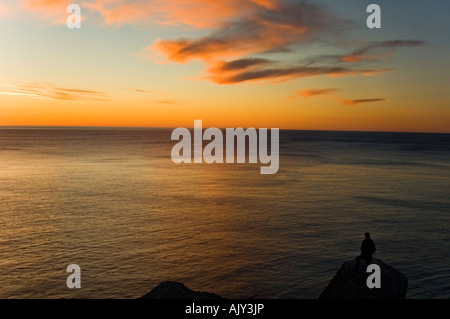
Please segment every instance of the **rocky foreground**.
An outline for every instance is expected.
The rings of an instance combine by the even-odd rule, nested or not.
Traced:
[[[408,282],[407,278],[399,272],[379,259],[373,258],[371,263],[379,265],[381,270],[381,288],[368,289],[366,282],[370,274],[366,272],[367,265],[362,261],[358,270],[355,271],[356,259],[344,263],[319,297],[319,299],[405,299],[407,290]],[[158,285],[140,299],[222,299],[222,297],[214,293],[193,291],[181,283],[169,281],[166,281]]]
[[[356,262],[356,258],[352,260],[344,263],[319,297],[319,299],[405,299],[408,285],[408,279],[398,271],[381,260],[376,258],[372,259],[371,264],[376,264],[380,266],[381,272],[381,288],[377,288],[369,289],[366,283],[367,279],[371,274],[366,272],[367,265],[362,260],[358,270],[355,270]]]

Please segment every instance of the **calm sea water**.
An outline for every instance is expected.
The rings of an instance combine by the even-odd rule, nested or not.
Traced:
[[[0,129],[0,298],[133,298],[143,295],[160,282],[167,280],[181,281],[192,289],[213,292],[229,298],[317,298],[342,263],[358,255],[364,232],[369,231],[377,245],[377,256],[400,271],[409,278],[408,298],[450,298],[450,135],[420,134],[282,131],[280,135],[280,171],[274,175],[259,175],[259,164],[176,165],[171,161],[170,152],[174,143],[170,139],[171,130],[161,129]],[[81,266],[83,288],[71,290],[66,287],[66,267],[73,262]]]

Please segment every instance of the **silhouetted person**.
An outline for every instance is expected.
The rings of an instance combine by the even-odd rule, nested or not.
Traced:
[[[365,260],[368,266],[370,264],[372,259],[372,255],[376,252],[376,247],[374,242],[370,237],[370,233],[366,232],[365,234],[365,238],[362,243],[361,248],[361,254],[357,258],[355,269],[359,271],[359,264],[361,259]]]

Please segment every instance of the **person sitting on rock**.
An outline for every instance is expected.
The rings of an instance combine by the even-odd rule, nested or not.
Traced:
[[[365,238],[362,243],[361,248],[361,255],[358,256],[356,262],[355,270],[359,271],[359,264],[361,259],[363,259],[367,264],[368,265],[370,264],[372,259],[372,255],[376,252],[376,247],[374,242],[370,237],[370,233],[366,232],[365,234]]]

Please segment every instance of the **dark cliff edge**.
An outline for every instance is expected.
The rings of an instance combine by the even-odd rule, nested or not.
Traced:
[[[190,289],[181,283],[169,281],[161,283],[153,289],[148,293],[139,299],[224,299],[220,296],[212,293],[194,291]]]
[[[380,266],[381,274],[381,288],[368,288],[366,283],[367,279],[371,274],[366,272],[367,264],[363,261],[361,261],[359,269],[355,271],[356,262],[356,258],[344,263],[319,297],[319,299],[405,299],[408,285],[408,280],[405,276],[395,269],[381,260],[376,258],[372,259],[371,264],[376,264]]]

